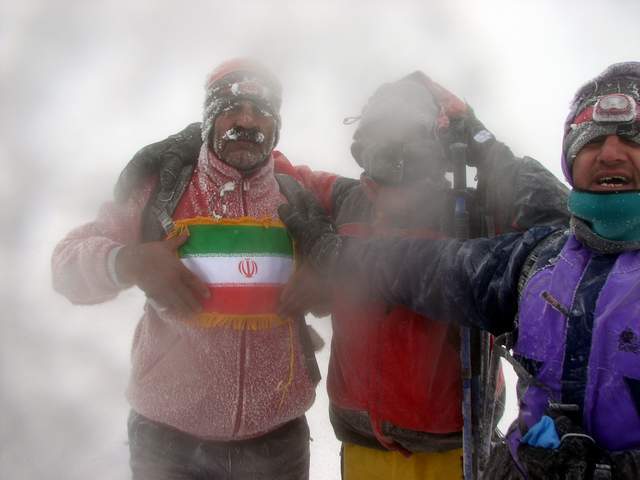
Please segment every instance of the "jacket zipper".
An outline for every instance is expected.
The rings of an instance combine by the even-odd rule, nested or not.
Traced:
[[[241,195],[243,211],[243,216],[248,216],[248,212],[246,198],[246,193],[249,189],[249,181],[244,179],[242,181]]]
[[[237,410],[233,432],[233,438],[238,434],[241,425],[241,421],[243,414],[244,390],[245,373],[246,363],[246,329],[242,329],[240,339],[239,374],[238,397],[238,403]]]
[[[238,400],[238,404],[237,411],[233,433],[234,438],[238,434],[241,424],[243,413],[244,391],[244,387],[246,363],[246,329],[241,330],[240,345],[240,354],[239,377]],[[243,179],[240,192],[243,211],[241,216],[247,216],[247,205],[245,192],[248,190],[248,181]]]

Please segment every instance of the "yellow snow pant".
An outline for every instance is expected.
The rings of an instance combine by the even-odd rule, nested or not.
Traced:
[[[343,480],[462,480],[462,449],[458,449],[439,453],[415,453],[408,457],[396,451],[386,451],[358,446],[353,444],[343,443]]]

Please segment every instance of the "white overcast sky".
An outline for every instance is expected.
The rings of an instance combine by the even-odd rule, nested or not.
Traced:
[[[313,1],[255,0],[228,1],[92,0],[0,0],[0,208],[3,316],[0,325],[0,402],[0,477],[28,479],[127,478],[124,424],[127,409],[122,396],[128,369],[128,348],[142,298],[132,290],[107,306],[73,307],[50,291],[49,256],[55,242],[72,227],[93,217],[100,203],[109,198],[119,171],[137,149],[200,119],[205,74],[221,61],[238,56],[258,57],[279,75],[284,87],[280,149],[294,162],[351,176],[360,174],[348,151],[353,128],[341,125],[343,117],[357,114],[376,87],[419,68],[471,104],[480,120],[519,155],[533,155],[558,175],[562,125],[569,101],[577,87],[613,62],[638,59],[640,4],[635,0],[582,1],[572,0]],[[313,480],[335,478],[337,460],[330,430],[315,426]],[[322,426],[326,398],[320,396],[321,407],[313,417]]]

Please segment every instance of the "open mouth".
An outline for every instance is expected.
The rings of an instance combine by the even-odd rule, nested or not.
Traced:
[[[631,182],[629,178],[625,176],[621,175],[616,175],[612,176],[605,176],[598,179],[596,183],[600,186],[607,188],[622,188],[630,184]]]
[[[222,139],[226,141],[247,142],[253,143],[258,145],[263,143],[265,139],[265,135],[257,129],[249,129],[233,128],[226,131],[223,135]]]

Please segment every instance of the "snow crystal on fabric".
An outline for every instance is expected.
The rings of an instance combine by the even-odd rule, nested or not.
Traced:
[[[132,350],[132,371],[127,396],[133,408],[146,417],[202,438],[222,440],[239,439],[257,436],[303,414],[312,404],[316,392],[304,366],[304,358],[295,325],[285,324],[273,328],[254,331],[229,328],[204,328],[193,325],[189,319],[176,317],[167,312],[158,313],[148,304],[135,332]],[[57,247],[53,260],[54,283],[57,289],[77,303],[97,303],[116,296],[119,290],[110,277],[107,266],[108,253],[118,245],[140,242],[141,213],[154,184],[149,184],[126,204],[107,203],[96,221],[76,229]],[[283,200],[274,176],[273,158],[247,179],[209,152],[205,145],[202,149],[192,178],[176,209],[174,220],[206,215],[216,218],[235,218],[243,216],[277,218],[277,208]]]

